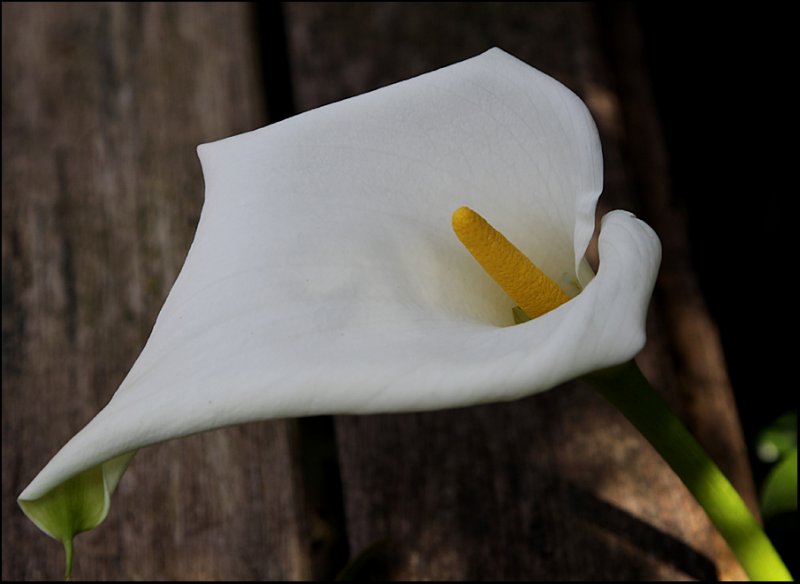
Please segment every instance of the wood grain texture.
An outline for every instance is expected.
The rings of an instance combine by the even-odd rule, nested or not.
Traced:
[[[644,45],[634,7],[628,3],[600,10],[610,56],[615,63],[617,91],[625,105],[621,112],[626,130],[626,147],[631,153],[629,164],[636,188],[640,190],[639,207],[660,235],[663,248],[663,259],[655,301],[664,320],[664,333],[674,361],[675,388],[687,425],[743,494],[752,512],[759,514],[746,448],[717,328],[709,313],[699,286],[698,276],[692,268],[686,211],[671,191],[669,157],[660,125],[643,55]],[[722,540],[717,539],[722,574],[739,569]]]
[[[337,429],[350,549],[357,550],[385,537],[391,538],[384,561],[372,575],[394,579],[589,579],[736,578],[742,575],[726,547],[677,478],[626,421],[583,385],[576,383],[515,403],[438,413],[337,419]],[[386,3],[366,5],[343,3],[301,3],[288,6],[294,89],[300,111],[337,100],[436,68],[499,46],[560,80],[584,98],[598,121],[605,154],[606,186],[599,213],[618,207],[631,209],[655,226],[665,243],[666,262],[649,320],[649,343],[638,362],[751,501],[753,493],[737,419],[715,329],[703,305],[688,262],[685,226],[679,213],[667,213],[669,190],[657,115],[646,93],[647,73],[638,54],[626,56],[620,43],[611,52],[594,7],[588,4],[470,3]],[[608,15],[604,26],[637,27],[624,11]],[[641,51],[629,34],[627,50]],[[620,69],[633,66],[635,72],[619,78]]]
[[[240,3],[193,4],[127,3],[72,4],[3,4],[3,281],[3,579],[52,579],[64,573],[61,546],[40,533],[17,508],[15,498],[51,456],[105,404],[135,359],[180,268],[193,235],[203,199],[203,186],[196,145],[257,127],[266,122],[251,7]],[[280,579],[305,577],[308,573],[302,491],[297,474],[295,422],[282,421],[221,430],[141,451],[120,485],[105,525],[76,539],[77,559],[73,576],[80,579]]]

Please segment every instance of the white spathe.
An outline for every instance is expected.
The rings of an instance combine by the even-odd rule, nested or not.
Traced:
[[[394,412],[446,408],[520,398],[600,368],[630,360],[643,346],[645,317],[660,259],[659,240],[648,226],[627,212],[612,212],[603,219],[599,242],[600,267],[594,279],[583,258],[594,228],[595,205],[602,186],[602,155],[595,125],[581,100],[559,83],[497,48],[475,58],[248,133],[198,147],[206,183],[206,199],[193,245],[140,357],[108,405],[51,460],[19,498],[36,500],[73,475],[143,446],[209,429],[260,419],[323,414]],[[450,228],[451,212],[465,204],[479,212],[575,298],[553,311],[524,325],[512,326],[512,303],[463,248]]]

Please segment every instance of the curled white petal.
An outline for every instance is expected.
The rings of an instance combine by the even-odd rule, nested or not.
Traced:
[[[259,130],[199,147],[206,183],[206,201],[194,243],[143,352],[108,406],[61,450],[20,496],[35,500],[66,479],[115,456],[157,442],[221,426],[262,419],[332,413],[369,413],[436,409],[518,398],[634,356],[644,344],[644,319],[660,257],[658,240],[646,224],[619,211],[605,216],[599,242],[600,270],[589,283],[579,268],[593,230],[595,205],[602,186],[602,159],[595,126],[582,102],[561,84],[495,48],[468,61],[308,113]],[[586,286],[573,300],[529,323],[510,328],[512,303],[472,260],[449,229],[451,212],[464,204],[481,213],[568,291],[579,281]]]

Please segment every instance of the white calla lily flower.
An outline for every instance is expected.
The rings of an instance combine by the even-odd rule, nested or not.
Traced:
[[[599,270],[595,277],[583,258],[594,230],[595,206],[602,187],[602,154],[595,125],[581,100],[558,82],[500,50],[495,48],[475,58],[250,132],[198,147],[206,183],[206,198],[194,242],[143,351],[109,404],[53,458],[19,497],[23,509],[44,530],[62,540],[65,520],[73,533],[97,524],[106,516],[109,497],[134,451],[141,447],[214,428],[262,419],[339,413],[358,414],[440,409],[521,398],[593,371],[629,361],[644,346],[646,313],[660,259],[660,245],[652,229],[628,213],[616,211],[604,216],[599,237]],[[511,327],[513,301],[481,270],[450,229],[451,214],[464,204],[482,213],[571,297],[567,303],[527,323]],[[67,499],[74,508],[78,483],[83,511],[79,520],[58,511]]]

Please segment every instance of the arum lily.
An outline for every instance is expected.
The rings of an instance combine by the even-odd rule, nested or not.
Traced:
[[[495,48],[478,57],[245,134],[198,147],[206,184],[206,198],[194,242],[143,351],[107,406],[59,452],[20,495],[20,506],[41,529],[65,543],[70,558],[73,534],[97,525],[107,514],[110,496],[137,448],[223,426],[271,418],[343,413],[358,414],[440,409],[521,398],[574,378],[629,362],[645,344],[645,317],[660,259],[660,244],[652,229],[629,213],[616,210],[603,217],[599,239],[600,266],[595,276],[584,257],[594,230],[596,202],[602,187],[602,158],[596,127],[581,100],[559,83],[500,50]],[[464,205],[480,211],[535,263],[562,303],[524,324],[512,327],[514,302],[473,260],[448,228],[453,211]]]

